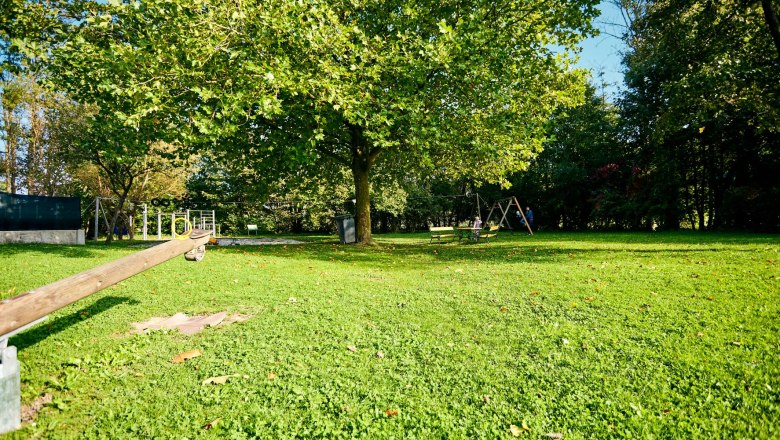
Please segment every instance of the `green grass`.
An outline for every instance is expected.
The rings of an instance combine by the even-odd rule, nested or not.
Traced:
[[[427,234],[376,236],[377,246],[341,246],[331,237],[306,236],[307,245],[209,248],[202,263],[189,263],[178,257],[53,314],[47,322],[14,338],[22,365],[22,404],[50,392],[55,400],[40,412],[36,421],[8,437],[75,438],[312,438],[323,437],[408,438],[510,438],[509,425],[527,426],[520,437],[542,439],[549,433],[563,433],[566,439],[617,438],[780,438],[780,241],[777,236],[726,234],[538,234],[533,237],[505,233],[490,244],[427,244]],[[0,245],[0,298],[22,292],[138,250],[128,244],[79,246]],[[253,315],[250,320],[187,337],[172,331],[129,336],[130,323],[180,312],[200,314],[223,311]],[[199,348],[204,355],[179,365],[170,361],[177,353]],[[200,385],[207,377],[240,374],[224,385]],[[220,417],[211,431],[201,427]]]

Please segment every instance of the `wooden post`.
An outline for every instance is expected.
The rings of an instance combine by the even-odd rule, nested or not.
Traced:
[[[517,206],[520,213],[524,221],[529,232],[529,235],[533,235],[533,232],[529,224],[527,219],[524,214],[523,208],[522,207],[517,200],[515,196],[512,197]]]
[[[202,249],[209,239],[208,231],[194,230],[188,238],[173,240],[55,282],[0,302],[0,336],[4,335],[61,308],[179,255]]]
[[[482,220],[481,211],[480,197],[478,193],[476,195],[476,199],[478,215],[480,218],[480,220]]]

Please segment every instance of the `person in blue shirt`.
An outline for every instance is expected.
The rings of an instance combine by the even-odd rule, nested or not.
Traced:
[[[520,217],[520,221],[521,225],[526,226],[526,222],[525,220],[526,218],[528,222],[528,226],[533,230],[534,224],[534,219],[533,212],[528,205],[527,207],[526,205],[525,214],[525,219],[521,216],[519,210],[517,213],[518,217]]]

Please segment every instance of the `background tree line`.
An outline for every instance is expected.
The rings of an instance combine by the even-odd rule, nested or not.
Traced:
[[[475,193],[490,201],[514,195],[535,210],[537,225],[549,229],[717,229],[780,230],[780,148],[780,39],[775,2],[770,0],[684,1],[617,0],[626,18],[625,88],[614,103],[572,71],[559,70],[540,43],[523,39],[537,51],[483,51],[497,29],[479,26],[479,17],[497,13],[495,4],[441,5],[432,17],[418,17],[402,1],[394,16],[358,2],[351,6],[339,2],[312,9],[283,2],[265,4],[252,14],[218,2],[204,15],[203,5],[149,1],[141,8],[103,2],[12,2],[0,23],[3,58],[3,182],[6,190],[40,194],[107,195],[117,199],[111,224],[119,222],[127,201],[188,195],[190,206],[216,208],[224,232],[241,232],[249,222],[271,231],[331,231],[333,215],[357,212],[374,231],[406,231],[469,221],[478,212]],[[557,9],[547,21],[534,21],[539,4],[517,11],[530,27],[543,25],[559,41],[571,46],[588,31],[595,1]],[[530,90],[506,100],[490,101],[516,86]],[[418,39],[407,32],[409,20],[429,34]],[[285,19],[266,24],[267,13],[278,7]],[[355,171],[355,162],[364,154],[378,154]],[[501,45],[526,32],[520,24]],[[503,67],[512,67],[500,84],[494,82]],[[240,32],[256,33],[254,43],[242,39]],[[279,43],[291,36],[299,39],[294,47]],[[58,48],[60,58],[48,59],[49,48]],[[534,83],[517,82],[512,75],[528,76]],[[229,82],[219,82],[227,69],[234,73]],[[332,54],[332,41],[347,58]],[[409,75],[400,77],[399,65],[407,65]],[[411,47],[423,55],[406,57]],[[369,187],[362,181],[370,167]]]
[[[656,226],[664,228],[780,230],[780,137],[780,32],[776,15],[777,2],[740,0],[714,1],[663,0],[659,1],[620,1],[626,18],[625,90],[613,106],[591,89],[583,105],[557,113],[551,121],[552,137],[528,172],[515,178],[515,188],[539,208],[538,220],[547,227],[573,229],[598,228],[644,229]]]

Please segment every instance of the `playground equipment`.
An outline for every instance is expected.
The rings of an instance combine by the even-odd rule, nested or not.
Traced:
[[[466,198],[475,197],[476,200],[475,205],[474,213],[471,217],[476,216],[482,219],[482,208],[483,203],[487,207],[487,203],[484,198],[480,197],[479,193],[473,193],[468,190],[464,193]]]
[[[495,209],[498,209],[502,216],[499,222],[499,226],[506,227],[511,230],[512,229],[506,217],[512,207],[514,205],[522,218],[524,223],[527,228],[530,235],[534,234],[523,211],[522,207],[514,196],[512,197],[496,201],[491,209],[485,222],[487,224]]]
[[[170,218],[171,231],[170,233],[171,239],[175,239],[177,235],[175,228],[177,220],[182,218],[186,219],[188,224],[194,225],[198,229],[209,231],[212,236],[216,237],[218,234],[219,225],[216,224],[216,216],[214,210],[192,210],[188,209],[183,211],[163,212],[159,208],[156,212],[156,240],[163,240],[163,218]],[[101,214],[107,231],[109,227],[108,217],[103,206],[108,202],[112,202],[116,200],[111,198],[96,197],[94,207],[94,224],[99,225]],[[142,207],[142,240],[147,240],[150,234],[149,232],[150,216],[155,215],[149,212],[149,207],[147,203],[136,202],[128,201],[128,205]],[[129,224],[129,229],[135,229],[135,217],[126,213],[122,213]],[[98,229],[96,225],[94,229],[94,240],[98,241]],[[169,206],[168,202],[163,206]]]
[[[20,424],[20,369],[16,354],[16,347],[8,346],[8,338],[46,319],[48,314],[150,268],[183,254],[188,261],[201,261],[205,254],[205,246],[212,232],[196,229],[189,231],[175,239],[114,261],[5,300],[0,301],[0,434],[17,429]]]

